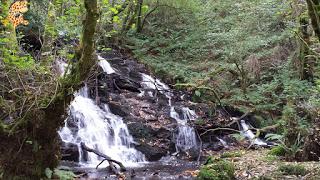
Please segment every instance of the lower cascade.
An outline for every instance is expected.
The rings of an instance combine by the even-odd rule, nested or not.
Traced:
[[[183,118],[181,118],[179,114],[176,112],[174,107],[171,107],[170,114],[170,116],[176,120],[178,124],[178,133],[176,136],[176,148],[177,152],[180,150],[186,151],[193,148],[197,147],[197,137],[194,129],[187,124],[188,120],[195,120],[197,117],[194,111],[193,111],[186,107],[182,108]]]
[[[240,133],[244,134],[242,135],[252,141],[253,144],[261,146],[267,146],[268,144],[259,138],[257,137],[255,137],[254,133],[249,129],[249,125],[243,120],[241,120],[240,123],[242,128],[242,132]]]
[[[80,144],[82,142],[88,146],[97,150],[121,162],[127,166],[135,166],[139,162],[145,162],[145,158],[143,154],[132,147],[135,142],[130,134],[126,125],[122,120],[122,118],[111,113],[107,104],[103,104],[101,108],[91,99],[88,96],[88,91],[86,86],[76,94],[74,99],[70,106],[69,117],[65,122],[65,126],[58,132],[61,138],[64,143],[77,145],[79,153],[79,162],[82,164],[96,166],[101,160],[99,157],[92,153],[85,154],[82,150]]]
[[[177,112],[176,112],[175,108],[172,104],[171,100],[173,95],[171,92],[172,91],[168,86],[157,79],[155,79],[148,75],[141,73],[143,79],[142,83],[141,83],[145,90],[151,90],[150,89],[158,91],[166,96],[168,100],[168,105],[170,108],[170,117],[176,120],[178,127],[178,132],[176,136],[176,149],[178,153],[180,150],[185,151],[189,150],[198,146],[197,137],[194,128],[188,125],[188,121],[195,120],[196,120],[197,116],[195,112],[187,107],[182,107],[181,110],[181,115]],[[152,96],[154,95],[149,91],[149,95]]]

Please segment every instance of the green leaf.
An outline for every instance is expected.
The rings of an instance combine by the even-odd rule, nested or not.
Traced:
[[[46,168],[45,170],[45,174],[48,179],[51,179],[52,177],[53,172],[50,168]]]
[[[197,90],[196,89],[195,94],[196,96],[200,97],[201,96],[201,92]]]
[[[117,14],[118,14],[118,10],[115,8],[112,7],[109,9],[112,13]]]

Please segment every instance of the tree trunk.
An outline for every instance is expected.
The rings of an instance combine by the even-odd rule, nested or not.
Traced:
[[[133,2],[129,2],[128,8],[122,24],[121,33],[124,33],[130,29],[130,21],[128,24],[128,22],[130,19],[131,14],[132,14],[134,4],[133,6]]]
[[[63,123],[65,118],[65,112],[72,98],[73,91],[79,88],[83,80],[85,80],[91,69],[96,63],[94,37],[98,17],[97,0],[84,0],[85,7],[87,12],[86,17],[83,23],[83,32],[80,51],[81,53],[78,63],[73,66],[75,67],[67,77],[62,81],[57,93],[52,102],[47,108],[30,110],[23,119],[18,122],[10,132],[2,131],[0,130],[0,140],[1,144],[0,149],[0,175],[3,170],[3,179],[40,179],[45,176],[45,169],[48,168],[53,169],[58,165],[60,154],[59,138],[57,132]]]
[[[142,10],[143,0],[138,0],[137,9],[137,24],[136,22],[137,28],[137,33],[141,33],[142,31]]]
[[[300,27],[299,31],[301,36],[301,38],[299,42],[300,48],[300,58],[299,56],[300,64],[299,70],[300,72],[300,79],[303,80],[307,80],[311,82],[315,81],[314,80],[314,68],[316,59],[312,56],[312,52],[310,51],[309,46],[311,45],[310,38],[310,33],[308,32],[309,22],[309,18],[304,16],[303,15],[300,19]],[[317,36],[317,33],[320,33],[320,31],[318,32],[319,29],[315,29],[315,27],[314,26],[314,30]],[[319,15],[314,14],[317,16]],[[312,22],[314,21],[313,19]]]
[[[308,12],[311,19],[312,26],[316,36],[317,36],[320,41],[320,19],[319,8],[320,0],[306,0],[308,9]]]

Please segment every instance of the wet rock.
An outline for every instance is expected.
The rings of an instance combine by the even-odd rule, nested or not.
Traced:
[[[129,123],[127,124],[129,131],[133,137],[140,139],[141,138],[147,138],[145,139],[153,138],[156,133],[152,128],[140,122],[135,122],[133,123]]]
[[[211,143],[205,143],[203,146],[204,148],[210,150],[215,151],[219,151],[224,149],[224,147],[221,143],[217,142],[213,142]]]
[[[66,143],[62,143],[61,148],[61,150],[62,160],[69,161],[78,162],[79,160],[79,155],[78,146],[74,144]]]
[[[124,90],[128,90],[128,91],[140,93],[140,90],[139,90],[141,87],[139,83],[135,82],[134,81],[129,79],[130,78],[123,77],[119,75],[120,76],[115,76],[114,78],[114,82],[117,87],[116,88]]]
[[[148,161],[157,161],[161,159],[161,158],[167,154],[167,152],[163,149],[156,146],[152,146],[146,143],[141,143],[135,146],[135,148],[139,151],[143,153]]]
[[[123,117],[125,117],[129,115],[130,110],[125,106],[119,103],[113,101],[109,101],[108,104],[111,112],[116,115]]]

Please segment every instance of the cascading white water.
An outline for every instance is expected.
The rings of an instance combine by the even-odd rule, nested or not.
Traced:
[[[148,94],[152,97],[153,97],[153,93],[149,90],[154,90],[158,91],[162,94],[163,94],[167,97],[169,102],[169,106],[171,106],[171,99],[173,95],[170,90],[169,86],[161,82],[160,80],[152,78],[151,76],[143,73],[141,73],[142,79],[142,80],[141,84],[143,88],[147,90]],[[144,91],[143,92],[144,94]]]
[[[93,100],[89,98],[88,89],[87,87],[83,87],[79,92],[75,94],[75,98],[72,102],[70,106],[69,116],[71,116],[70,120],[75,121],[71,123],[77,126],[76,131],[72,130],[68,125],[67,120],[64,127],[58,132],[62,140],[66,143],[76,144],[80,155],[79,162],[83,164],[95,166],[101,161],[98,156],[89,152],[86,160],[82,155],[82,150],[80,146],[81,141],[89,147],[93,148],[121,162],[126,166],[135,166],[137,162],[144,162],[145,158],[143,154],[132,147],[135,142],[130,134],[126,125],[122,120],[122,118],[111,113],[107,104],[103,104],[102,108],[95,104]],[[109,74],[114,71],[108,62],[100,57],[100,64],[107,74]]]
[[[107,73],[107,74],[111,74],[115,73],[115,71],[111,66],[107,60],[98,55],[98,58],[99,62],[98,62],[100,66],[101,68],[102,66],[103,71]]]
[[[223,146],[223,147],[228,148],[229,147],[227,143],[227,142],[222,139],[218,137],[217,138],[219,141]]]
[[[259,138],[256,137],[253,132],[249,129],[249,124],[248,126],[244,120],[241,120],[240,123],[242,127],[242,129],[241,134],[252,141],[253,139],[253,144],[259,145],[262,146],[267,146],[267,143],[263,141]]]
[[[176,137],[176,148],[178,152],[180,148],[181,149],[185,151],[196,147],[197,147],[197,137],[194,128],[191,127],[187,124],[188,120],[195,120],[197,117],[194,111],[190,110],[191,109],[184,107],[185,108],[181,108],[183,116],[183,118],[180,118],[180,115],[176,112],[174,107],[171,107],[170,113],[170,117],[174,118],[177,121],[178,125],[178,133]]]
[[[176,112],[175,108],[172,104],[171,101],[173,94],[172,95],[171,90],[168,86],[157,79],[155,79],[148,75],[143,73],[141,73],[142,79],[143,79],[141,84],[144,89],[147,90],[149,89],[159,91],[160,93],[165,95],[168,99],[168,104],[170,108],[170,117],[174,118],[177,121],[178,125],[178,133],[176,136],[176,147],[178,152],[180,149],[185,151],[193,148],[197,147],[197,137],[194,129],[188,125],[188,121],[193,120],[195,120],[197,117],[196,113],[192,110],[186,107],[182,107],[181,109],[182,113],[182,119],[179,114],[179,113]],[[152,92],[148,91],[149,95],[153,96]],[[144,94],[144,90],[143,92],[142,96]]]

